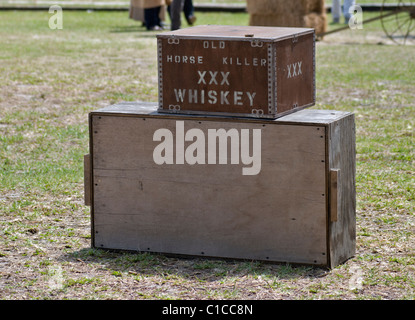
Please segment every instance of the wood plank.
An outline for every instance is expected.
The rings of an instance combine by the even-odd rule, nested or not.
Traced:
[[[164,169],[154,164],[153,154],[154,148],[161,143],[153,140],[154,131],[161,128],[176,132],[176,119],[162,117],[156,118],[134,117],[94,117],[93,119],[94,163],[94,169],[118,168],[125,170],[140,168],[144,166],[147,170],[152,167],[162,170]],[[272,163],[278,163],[292,161],[299,161],[296,152],[306,153],[319,161],[324,159],[321,155],[323,145],[319,143],[325,140],[325,126],[312,127],[297,125],[280,125],[276,126],[274,122],[268,122],[267,124],[250,122],[246,123],[214,121],[186,121],[184,127],[185,131],[196,128],[206,132],[210,129],[235,129],[239,131],[243,129],[260,129],[262,137],[262,150],[273,149],[278,150],[278,154],[267,159]],[[202,173],[212,167],[208,165],[198,165],[195,170],[199,169]],[[223,171],[233,170],[236,166],[225,167]],[[290,154],[292,159],[288,160],[285,154]],[[186,142],[186,147],[193,142]],[[302,136],[309,136],[301,140]],[[319,145],[319,149],[316,149],[315,145]],[[220,166],[214,170],[220,170]],[[241,165],[236,170],[240,170]],[[167,170],[171,168],[166,166]]]
[[[355,125],[354,115],[351,114],[329,125],[329,166],[339,170],[341,174],[338,180],[338,193],[340,196],[337,207],[337,220],[329,223],[330,266],[334,267],[344,262],[355,255],[356,245],[356,198],[355,175],[356,168]]]
[[[199,115],[181,114],[160,114],[157,110],[157,102],[145,102],[137,101],[135,102],[123,102],[96,110],[90,113],[91,116],[99,115],[98,116],[113,114],[119,116],[145,116],[149,118],[160,118],[160,116],[167,119],[192,120],[199,121],[219,121],[223,120],[237,122],[246,122],[251,123],[255,122],[264,124],[277,123],[308,125],[327,125],[351,114],[350,112],[331,110],[326,110],[306,109],[295,112],[276,119],[261,119],[224,116],[214,116],[198,114]]]
[[[320,124],[330,124],[350,115],[352,113],[343,111],[329,110],[306,109],[301,111],[290,114],[275,120],[279,122],[290,123],[294,124],[296,123],[317,125]]]
[[[204,186],[192,184],[178,184],[173,182],[155,183],[145,183],[142,191],[139,182],[131,179],[107,178],[101,181],[97,189],[96,212],[100,213],[95,215],[96,245],[108,248],[112,248],[198,255],[204,254],[211,256],[325,264],[326,260],[325,218],[324,214],[316,215],[316,211],[324,212],[324,206],[315,195],[308,193],[282,193],[280,197],[275,195],[274,190],[264,191],[252,194],[252,190],[237,185],[233,188]],[[307,203],[307,207],[293,205],[293,202]],[[147,201],[156,196],[157,201]]]
[[[84,202],[86,206],[90,206],[91,204],[91,167],[90,162],[91,164],[91,158],[89,154],[85,155],[84,156]]]

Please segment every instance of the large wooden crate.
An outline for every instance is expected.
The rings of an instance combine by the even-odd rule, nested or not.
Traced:
[[[273,120],[189,115],[159,114],[155,103],[122,103],[90,113],[90,154],[85,156],[85,176],[86,202],[91,205],[92,225],[92,247],[176,254],[297,263],[334,267],[355,254],[355,134],[354,115],[346,112],[307,109]],[[206,141],[205,165],[199,157],[199,163],[190,164],[195,151],[191,146],[199,139],[221,129],[230,135],[226,149],[218,149],[215,157],[210,158],[212,150]],[[245,175],[243,170],[251,167],[247,161],[232,161],[231,150],[238,152],[238,148],[232,150],[233,137],[239,137],[242,145],[243,130],[249,137],[249,153],[252,157],[260,151],[260,169]],[[166,143],[168,134],[163,139],[159,133],[172,133],[174,164],[156,164],[155,157],[162,143]],[[260,133],[260,143],[254,133]],[[171,154],[165,150],[164,157]]]
[[[247,26],[199,26],[158,34],[159,100],[159,112],[190,114],[220,114],[253,117],[276,118],[315,104],[315,35],[313,29],[302,28],[253,27]]]

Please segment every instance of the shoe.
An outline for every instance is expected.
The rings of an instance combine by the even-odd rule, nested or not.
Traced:
[[[159,31],[163,29],[159,26],[157,25],[156,25],[154,26],[149,28],[149,31]]]
[[[197,16],[192,15],[186,18],[186,19],[189,25],[193,25],[195,22],[197,18],[195,17]]]

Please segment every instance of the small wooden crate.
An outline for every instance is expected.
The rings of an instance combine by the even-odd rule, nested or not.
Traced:
[[[158,34],[159,100],[159,112],[190,114],[215,114],[265,118],[276,118],[315,104],[315,38],[314,29],[302,28],[254,27],[215,26],[199,26]]]
[[[122,103],[90,113],[90,154],[85,156],[85,201],[91,205],[92,225],[92,247],[131,250],[176,254],[296,263],[335,267],[355,254],[355,134],[354,115],[346,112],[307,109],[273,120],[187,115],[159,114],[155,103]],[[216,157],[209,158],[213,149],[206,148],[206,158],[217,162],[191,164],[195,139],[221,129],[229,135],[227,149],[216,149]],[[248,154],[254,156],[254,152],[261,151],[261,168],[250,175],[243,174],[248,162],[232,161],[234,137],[240,137],[242,147],[242,131],[249,134]],[[174,164],[156,164],[155,157],[161,144],[167,142],[168,134],[163,138],[156,133],[172,133]],[[254,149],[253,130],[261,135],[260,149]],[[163,156],[172,156],[166,148]]]

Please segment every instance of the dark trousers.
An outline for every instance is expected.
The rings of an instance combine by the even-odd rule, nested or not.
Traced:
[[[189,17],[193,15],[194,11],[193,1],[191,0],[185,0],[184,3],[183,11],[185,16],[188,21]]]
[[[161,21],[159,17],[161,7],[155,7],[153,8],[148,8],[144,9],[144,16],[147,30],[148,29],[149,30],[155,27],[156,26],[161,26]]]
[[[173,3],[168,7],[168,11],[171,19],[172,24],[171,25],[171,30],[176,30],[180,28],[181,26],[181,12],[183,11],[187,21],[190,25],[189,18],[193,15],[194,11],[193,1],[191,0],[173,0]]]

